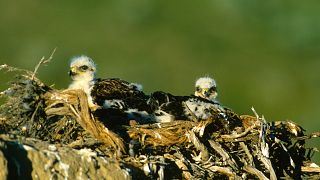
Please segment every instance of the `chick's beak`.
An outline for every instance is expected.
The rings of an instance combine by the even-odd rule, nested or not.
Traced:
[[[73,76],[77,74],[76,71],[77,70],[73,67],[69,70],[69,74],[68,72],[69,76]]]
[[[208,88],[204,88],[202,89],[202,93],[205,97],[209,97],[210,93],[209,94],[209,89]]]

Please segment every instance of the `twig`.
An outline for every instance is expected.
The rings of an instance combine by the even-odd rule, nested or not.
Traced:
[[[191,167],[190,163],[191,162],[187,160],[189,159],[186,159],[182,153],[177,149],[176,148],[176,153],[174,155],[169,155],[172,156],[174,157],[170,157],[176,164],[182,172],[183,176],[183,178],[188,179],[186,180],[193,179],[193,177],[191,173],[190,172],[192,168],[188,168]],[[163,157],[170,156],[168,155],[170,154],[167,154]]]
[[[192,179],[192,177],[191,173],[190,173],[188,168],[187,167],[183,162],[183,160],[179,159],[175,161],[175,163],[182,172],[183,176],[183,178],[188,179],[186,180]]]
[[[314,132],[309,135],[307,135],[299,137],[293,137],[298,140],[303,140],[315,138],[319,138],[320,136],[320,132]]]
[[[204,133],[205,129],[208,125],[208,124],[212,123],[212,119],[210,117],[209,119],[200,121],[197,126],[193,127],[192,130],[193,131],[198,133],[200,137],[202,137]]]
[[[22,69],[10,66],[6,64],[2,64],[1,66],[0,64],[0,70],[5,69],[8,71],[6,72],[11,72],[18,71],[23,72],[29,74],[32,72],[24,69]]]
[[[242,179],[236,175],[237,174],[233,172],[230,168],[226,167],[215,166],[211,166],[209,167],[205,167],[214,172],[218,172],[226,175],[230,178],[228,179],[234,180],[234,179],[238,180],[236,179]]]
[[[203,161],[207,161],[209,158],[209,153],[205,145],[201,143],[199,139],[198,139],[193,131],[188,131],[188,132],[187,136],[188,134],[189,139],[193,144],[197,150],[199,150],[201,153],[201,158]]]
[[[245,152],[249,160],[249,162],[248,162],[250,166],[253,166],[253,157],[248,148],[247,145],[246,146],[244,142],[241,142],[239,143],[242,148]]]
[[[48,57],[50,58],[45,59],[44,55],[36,66],[31,77],[31,80],[34,80],[34,78],[39,68],[42,64],[46,64],[50,62],[52,59],[55,52],[57,48],[54,48],[54,49],[50,56]]]
[[[260,137],[260,149],[262,150],[257,152],[261,152],[257,155],[261,158],[260,159],[267,169],[269,170],[270,174],[270,179],[272,180],[276,180],[277,178],[275,172],[273,168],[270,160],[269,159],[269,147],[265,140],[267,125],[266,121],[263,115],[261,119],[260,120],[259,116],[253,107],[252,106],[252,110],[255,114],[257,119],[261,121],[261,125],[260,134],[259,139]]]
[[[223,161],[227,161],[227,162],[233,169],[237,169],[237,165],[233,158],[231,158],[227,152],[220,146],[221,145],[217,143],[212,140],[208,140],[209,143],[212,148],[222,157]]]
[[[38,102],[36,108],[32,114],[31,118],[31,122],[34,122],[34,118],[40,106],[40,102],[39,104]]]
[[[263,115],[262,114],[262,119],[260,134],[259,139],[260,137],[260,146],[262,154],[266,157],[269,158],[270,153],[269,150],[269,145],[266,141],[267,130],[268,128],[268,124],[267,124],[265,119]]]
[[[261,160],[266,167],[269,171],[270,173],[270,179],[272,180],[276,180],[277,178],[276,174],[272,166],[272,165],[271,161],[267,158],[263,156],[260,156]]]
[[[263,155],[264,156],[268,158],[269,158],[269,146],[266,142],[266,133],[267,133],[266,131],[268,127],[268,125],[263,115],[262,114],[262,118],[260,118],[258,114],[252,106],[252,111],[253,111],[258,121],[259,119],[261,123],[261,125],[259,138],[260,140],[260,145],[261,151]]]
[[[268,127],[268,126],[265,119],[263,115],[262,114],[262,119],[261,117],[260,119],[258,114],[252,106],[252,111],[253,111],[258,121],[259,119],[261,123],[261,125],[259,138],[260,140],[260,145],[261,151],[263,155],[263,156],[268,157],[269,157],[269,145],[267,144],[265,138],[266,140],[266,131]]]
[[[295,168],[295,164],[292,158],[291,157],[291,156],[287,149],[283,144],[281,140],[275,137],[276,138],[274,138],[276,143],[280,144],[283,150],[288,154],[290,162],[290,165],[294,168]]]
[[[81,119],[81,117],[77,111],[73,106],[74,105],[69,104],[69,107],[70,109],[74,114],[77,118],[77,119]],[[80,125],[82,125],[81,123]]]
[[[259,120],[260,120],[259,116],[255,109],[254,108],[253,106],[251,109],[255,115],[258,121]]]
[[[320,173],[320,167],[303,167],[305,166],[301,167],[302,172],[315,173]]]
[[[239,134],[224,135],[221,135],[221,138],[228,139],[234,139],[242,137],[247,135],[251,130],[255,128],[255,125],[252,126],[248,128],[243,132]]]
[[[268,180],[268,179],[262,172],[255,168],[251,166],[245,166],[243,169],[249,173],[252,174],[256,175],[260,180]]]

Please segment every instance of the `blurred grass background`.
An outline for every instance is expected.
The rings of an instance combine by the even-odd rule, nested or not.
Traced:
[[[98,65],[98,77],[119,77],[129,81],[141,83],[147,93],[158,90],[166,91],[178,95],[188,95],[193,93],[195,80],[202,75],[210,75],[217,80],[220,102],[241,114],[252,114],[250,109],[253,105],[259,114],[264,114],[267,120],[292,120],[303,126],[309,132],[320,131],[320,77],[319,73],[320,63],[320,2],[315,0],[306,2],[296,1],[219,1],[205,0],[200,2],[194,1],[127,0],[91,1],[22,1],[14,0],[8,1],[0,0],[0,64],[6,64],[32,70],[42,56],[49,56],[53,49],[57,47],[53,60],[47,67],[42,67],[39,72],[39,76],[46,84],[53,84],[59,89],[68,87],[69,79],[67,75],[69,60],[72,56],[84,54],[93,58]],[[0,72],[1,91],[8,86],[7,82],[12,78],[12,74]],[[312,141],[311,145],[320,148],[320,143],[318,139]],[[320,164],[320,156],[316,155],[315,160]]]

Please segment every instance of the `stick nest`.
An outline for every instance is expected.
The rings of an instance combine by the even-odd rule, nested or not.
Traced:
[[[97,117],[89,110],[86,94],[79,90],[57,90],[46,85],[36,78],[33,72],[19,70],[18,75],[7,90],[1,92],[1,96],[5,97],[5,103],[0,106],[0,132],[18,137],[22,136],[35,138],[55,144],[66,145],[78,149],[86,147],[98,152],[102,156],[114,158],[121,162],[124,169],[138,169],[144,174],[146,179],[174,179],[267,179],[288,178],[292,179],[311,178],[320,179],[320,169],[310,160],[316,148],[306,148],[305,143],[309,138],[319,137],[320,132],[305,136],[303,128],[293,122],[289,121],[266,122],[264,117],[245,115],[240,116],[231,110],[226,108],[226,117],[212,115],[209,119],[197,121],[178,120],[168,123],[161,123],[139,125],[135,123],[124,124],[110,128],[106,122],[101,117]],[[4,65],[0,69],[18,70]]]

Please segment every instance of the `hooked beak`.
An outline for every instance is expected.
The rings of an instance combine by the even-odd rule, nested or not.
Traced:
[[[73,67],[72,67],[69,72],[69,74],[68,72],[69,76],[73,76],[77,74],[76,71],[77,70]]]
[[[210,95],[209,89],[208,88],[204,88],[202,89],[202,93],[205,97],[209,97]]]

